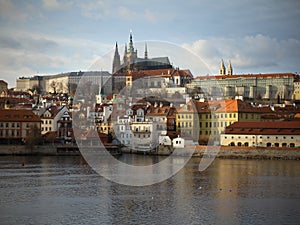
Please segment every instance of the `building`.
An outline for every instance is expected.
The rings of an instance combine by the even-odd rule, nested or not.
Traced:
[[[300,121],[273,121],[271,122],[237,122],[227,127],[224,132],[221,136],[221,145],[226,146],[235,146],[268,147],[300,147]]]
[[[194,90],[199,90],[199,92],[204,93],[205,97],[209,99],[233,99],[237,96],[241,96],[245,100],[267,100],[278,101],[278,99],[283,100],[289,100],[293,98],[294,88],[294,80],[295,74],[291,73],[278,73],[274,74],[251,74],[229,75],[224,75],[224,74],[213,76],[199,76],[194,79],[191,84],[187,84],[187,87],[191,93]]]
[[[40,131],[41,127],[41,119],[30,110],[18,109],[20,110],[12,109],[0,109],[0,144],[10,144],[14,143],[16,144],[29,142],[33,140],[33,139],[37,139],[41,135]]]
[[[41,132],[42,134],[46,134],[48,132],[57,131],[58,127],[58,120],[59,122],[62,118],[65,112],[68,111],[67,107],[64,105],[60,106],[49,106],[51,107],[41,109],[41,111],[37,114],[39,114],[42,121],[41,128]]]
[[[73,135],[72,120],[71,113],[68,111],[64,111],[64,112],[61,116],[61,117],[57,122],[57,136],[56,134],[57,139],[61,141],[61,143],[71,143],[73,139]]]
[[[239,100],[229,100],[207,101],[202,102],[196,100],[192,100],[178,109],[176,117],[176,125],[177,131],[184,135],[191,135],[194,141],[197,141],[201,144],[206,144],[210,141],[216,143],[214,144],[219,144],[220,138],[220,134],[224,131],[226,127],[238,121],[261,121],[263,116],[270,115],[276,115],[276,112],[269,107],[257,107],[249,103]]]
[[[132,36],[132,32],[130,32],[128,47],[128,49],[126,44],[125,46],[123,60],[121,61],[119,52],[118,51],[118,44],[116,43],[115,49],[115,53],[114,55],[112,72],[113,74],[124,73],[132,71],[146,70],[161,69],[165,69],[172,68],[172,66],[169,61],[168,57],[166,57],[148,58],[148,53],[147,44],[145,44],[144,58],[139,58],[138,56],[137,49],[134,48],[133,38]]]
[[[105,71],[88,71],[84,72],[80,71],[78,72],[71,72],[53,75],[38,76],[28,77],[21,77],[17,79],[17,85],[16,89],[19,90],[26,91],[34,88],[32,87],[38,86],[42,92],[47,93],[69,93],[74,94],[76,90],[78,85],[84,88],[91,88],[92,85],[95,85],[98,90],[100,86],[103,93],[107,94],[111,94],[112,90],[112,76],[109,72]]]
[[[0,80],[0,95],[2,92],[6,92],[8,90],[8,86],[7,82],[3,81],[5,80]]]
[[[148,53],[147,44],[145,44],[144,58],[138,57],[137,49],[135,49],[131,31],[130,34],[128,48],[126,44],[125,46],[123,60],[121,60],[118,48],[118,44],[116,42],[115,52],[113,62],[113,66],[112,70],[113,76],[113,90],[119,91],[126,86],[131,85],[133,81],[140,77],[142,75],[141,73],[135,74],[130,73],[135,72],[149,70],[157,70],[172,69],[173,67],[170,62],[168,57],[163,57],[149,58]],[[156,75],[162,75],[160,73]]]
[[[296,103],[300,103],[300,75],[297,75],[295,80],[294,83],[294,88],[293,99]]]

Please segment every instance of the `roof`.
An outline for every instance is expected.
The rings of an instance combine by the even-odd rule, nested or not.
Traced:
[[[240,134],[259,135],[300,135],[300,121],[272,121],[268,122],[264,121],[259,121],[255,122],[237,122],[232,124],[225,129],[225,134]]]
[[[20,109],[0,109],[0,122],[41,122],[41,119],[30,110]]]
[[[246,74],[228,75],[222,75],[204,76],[199,76],[195,78],[195,80],[199,80],[214,79],[218,80],[221,79],[229,79],[246,78],[270,78],[287,77],[293,77],[293,79],[296,75],[292,73],[271,73],[267,74]]]
[[[163,69],[147,70],[143,70],[126,73],[116,73],[115,76],[119,76],[121,75],[125,76],[142,77],[149,77],[147,76],[155,77],[155,76],[159,77],[178,76],[191,77],[193,76],[190,70],[180,70],[172,68],[166,68],[168,69]]]
[[[196,100],[192,100],[185,105],[181,107],[178,111],[178,112],[183,113],[194,113],[196,109],[198,113],[208,113],[212,112],[219,113],[231,113],[233,112],[246,113],[250,112],[255,113],[266,113],[275,114],[275,112],[269,107],[255,107],[248,103],[238,99],[236,100],[220,100],[205,102],[200,102]]]
[[[0,83],[2,83],[6,85],[9,84],[3,80],[0,80]]]

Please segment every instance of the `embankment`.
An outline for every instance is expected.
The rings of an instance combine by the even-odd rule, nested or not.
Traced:
[[[0,145],[0,155],[50,155],[48,156],[55,155],[53,156],[60,155],[78,155],[81,153],[78,151],[74,151],[72,148],[72,151],[67,151],[61,152],[57,150],[57,147],[59,146],[53,145],[39,145],[35,146],[17,145]]]
[[[234,158],[245,159],[271,159],[294,160],[300,160],[300,148],[291,148],[259,147],[251,147],[231,146],[197,146],[195,151],[193,155],[195,157],[210,157],[225,158],[236,159]]]

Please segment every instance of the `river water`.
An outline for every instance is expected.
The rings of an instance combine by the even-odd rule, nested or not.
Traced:
[[[78,156],[44,157],[25,157],[1,156],[0,161],[0,224],[7,224],[300,224],[300,161],[242,160],[217,159],[203,172],[198,171],[199,158],[192,158],[181,171],[169,179],[160,183],[149,186],[141,187],[126,186],[111,182],[97,174],[85,163],[84,159]],[[150,162],[154,159],[150,156],[134,155],[123,155],[120,160],[133,162],[137,164]]]

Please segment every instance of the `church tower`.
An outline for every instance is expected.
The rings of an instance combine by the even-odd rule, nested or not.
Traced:
[[[226,75],[226,70],[223,59],[222,59],[219,72],[220,75]]]
[[[230,59],[229,61],[227,74],[229,75],[233,75],[233,70]]]
[[[137,58],[137,50],[134,49],[132,34],[131,30],[130,33],[128,48],[127,49],[127,45],[125,45],[125,49],[123,61],[124,64],[127,65],[133,64],[136,60]]]
[[[113,73],[117,72],[120,68],[120,56],[118,50],[118,45],[116,41],[115,51],[114,55],[113,64],[112,73]]]

